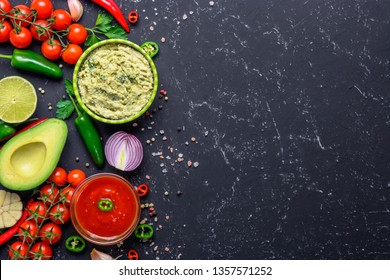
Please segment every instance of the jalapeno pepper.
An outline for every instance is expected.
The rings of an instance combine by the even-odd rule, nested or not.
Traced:
[[[65,246],[68,251],[76,253],[82,252],[85,248],[86,246],[86,242],[81,236],[75,235],[67,238],[65,242]]]
[[[139,197],[145,196],[149,191],[149,189],[148,185],[144,184],[142,184],[137,187],[137,192]]]
[[[139,16],[137,11],[133,10],[131,11],[130,11],[128,15],[128,19],[130,23],[135,24],[138,20]]]
[[[152,58],[157,55],[157,54],[159,51],[159,47],[156,42],[150,41],[146,41],[148,42],[144,42],[141,46],[142,49]]]
[[[62,70],[59,66],[43,57],[43,56],[30,50],[14,49],[13,54],[11,55],[1,55],[0,53],[0,58],[5,58],[11,60],[11,66],[15,68],[20,70],[27,71],[46,76],[50,78],[55,78],[57,79],[62,78]]]
[[[102,168],[104,164],[104,157],[103,146],[102,141],[98,132],[93,122],[87,113],[81,109],[75,101],[73,95],[72,97],[73,91],[72,87],[72,93],[67,93],[73,103],[76,110],[78,116],[74,122],[77,129],[85,145],[95,164],[100,168]]]
[[[147,224],[141,224],[137,226],[134,232],[135,236],[136,237],[140,239],[150,239],[153,235],[154,232],[153,227]]]
[[[138,260],[139,258],[138,252],[135,250],[131,249],[130,251],[129,249],[128,255],[128,259],[131,260]]]
[[[0,141],[3,141],[8,139],[15,135],[16,131],[16,130],[13,126],[2,121],[0,121]]]
[[[98,208],[102,211],[107,212],[112,210],[114,206],[114,203],[109,199],[101,199],[98,203]]]

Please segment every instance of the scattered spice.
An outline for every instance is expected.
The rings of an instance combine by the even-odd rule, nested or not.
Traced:
[[[170,195],[169,194],[168,191],[165,191],[164,194],[166,196]]]
[[[187,161],[187,166],[190,167],[192,166],[192,161]]]

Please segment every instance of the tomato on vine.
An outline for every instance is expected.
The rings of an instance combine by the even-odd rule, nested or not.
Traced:
[[[60,195],[59,193],[59,189],[56,185],[48,184],[46,185],[44,185],[40,190],[40,196],[42,200],[43,201],[44,201],[46,205],[49,205],[54,203],[58,201]]]
[[[74,44],[69,44],[68,46],[62,54],[62,58],[64,61],[65,62],[72,65],[77,63],[78,59],[79,59],[83,52],[82,48],[78,45]]]
[[[33,0],[30,6],[31,11],[32,10],[35,10],[37,14],[36,13],[36,18],[39,19],[46,19],[50,18],[53,12],[53,5],[51,1],[49,0]]]
[[[11,30],[10,35],[10,41],[11,43],[14,47],[22,49],[22,48],[26,48],[30,45],[32,41],[32,37],[31,33],[26,27],[22,26],[20,27],[18,27]]]
[[[65,30],[70,26],[72,21],[71,19],[71,15],[65,10],[61,9],[56,9],[58,10],[54,10],[52,16],[54,18],[53,29],[56,30]]]
[[[37,235],[38,233],[38,227],[37,223],[33,220],[25,220],[20,226],[18,230],[18,235],[20,239],[24,242],[31,243]]]
[[[70,212],[69,208],[64,205],[60,203],[55,205],[50,209],[49,214],[49,216],[51,221],[57,224],[65,224],[70,218]]]
[[[74,169],[69,172],[67,178],[68,183],[70,183],[73,187],[77,187],[86,177],[86,175],[82,170],[78,169]]]
[[[50,39],[45,41],[44,41],[41,46],[41,52],[43,56],[50,60],[55,60],[61,57],[63,47],[62,49],[62,47],[59,41],[55,39]]]
[[[67,172],[61,167],[56,167],[50,176],[48,180],[55,183],[55,184],[60,185],[65,185],[67,182]]]
[[[75,187],[71,186],[66,187],[61,190],[61,195],[60,199],[65,205],[65,206],[69,207],[70,206],[70,202],[72,198],[75,191]]]
[[[41,239],[43,243],[51,245],[55,244],[59,242],[62,236],[62,231],[59,225],[58,225],[54,223],[48,223],[44,225],[43,225],[39,232],[39,236]]]
[[[71,43],[78,44],[78,45],[84,43],[88,35],[88,33],[86,29],[83,25],[76,23],[72,24],[71,24],[69,28],[69,32],[67,36],[68,39]]]
[[[12,26],[8,21],[4,20],[5,21],[0,22],[0,42],[5,42],[9,41],[10,37],[10,33],[13,28]]]
[[[7,0],[0,0],[0,7],[3,12],[4,10],[4,13],[0,11],[0,20],[2,20],[3,17],[1,15],[2,15],[9,12],[10,10],[11,12],[12,7],[11,3]]]
[[[28,247],[27,243],[23,243],[22,241],[16,241],[10,245],[8,253],[10,259],[16,259],[20,260],[25,258],[27,255]]]
[[[38,223],[41,223],[46,216],[47,209],[45,205],[42,201],[37,201],[33,203],[28,209],[31,218]]]
[[[44,41],[50,38],[50,37],[52,33],[51,31],[52,29],[49,22],[45,20],[37,20],[36,19],[35,24],[30,26],[30,31],[34,39],[40,41]]]
[[[17,5],[12,9],[15,10],[11,13],[11,17],[12,16],[19,18],[10,20],[16,24],[14,25],[18,25],[26,27],[29,25],[33,17],[31,9],[27,6],[22,4],[21,5]]]
[[[51,259],[53,254],[51,246],[42,242],[38,242],[33,246],[32,247],[29,252],[29,257],[33,258],[35,260],[47,260]]]

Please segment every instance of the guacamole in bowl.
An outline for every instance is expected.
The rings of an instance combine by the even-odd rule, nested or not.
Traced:
[[[107,123],[118,124],[125,123],[136,119],[146,112],[152,103],[156,95],[158,84],[158,77],[155,65],[150,57],[137,45],[129,41],[117,39],[109,39],[95,44],[86,50],[77,63],[75,69],[73,76],[73,84],[77,100],[82,107],[89,115],[97,120]]]

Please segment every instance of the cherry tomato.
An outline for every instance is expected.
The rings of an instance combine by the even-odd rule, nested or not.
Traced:
[[[2,22],[0,22],[0,42],[5,42],[9,41],[10,35],[10,33],[13,28],[11,24],[7,21],[5,20]]]
[[[128,259],[131,260],[138,260],[139,258],[138,252],[135,250],[131,249],[130,251],[129,249],[128,255]]]
[[[53,254],[51,246],[47,244],[42,242],[38,242],[30,249],[29,256],[30,257],[36,260],[47,260],[51,259]]]
[[[70,218],[70,213],[69,208],[64,205],[60,203],[55,205],[50,209],[49,214],[51,221],[57,224],[65,224]]]
[[[54,18],[53,29],[56,30],[65,30],[70,26],[72,21],[71,19],[71,15],[65,10],[61,9],[56,9],[58,10],[54,10],[52,16]]]
[[[36,19],[46,19],[50,18],[53,12],[53,5],[51,1],[49,0],[33,0],[30,6],[31,11],[32,10],[35,10],[37,14],[36,15]]]
[[[46,216],[47,209],[45,205],[42,201],[35,201],[28,209],[30,215],[37,223],[41,223]]]
[[[138,186],[137,189],[138,196],[140,196],[141,197],[146,195],[149,191],[149,189],[148,185],[144,184],[142,184]]]
[[[62,236],[62,231],[59,225],[58,225],[54,223],[48,223],[44,225],[43,225],[40,231],[39,232],[39,236],[41,239],[43,243],[51,245],[55,244],[59,242]]]
[[[74,169],[69,172],[67,178],[67,182],[71,184],[73,187],[77,187],[86,177],[86,175],[82,170],[78,169]]]
[[[8,13],[12,8],[12,6],[8,0],[0,0],[0,8],[6,13]],[[0,11],[0,21],[3,17],[1,15],[5,14],[4,13]]]
[[[69,207],[70,206],[70,202],[72,198],[75,191],[75,187],[69,186],[67,187],[62,189],[61,192],[60,199],[65,205]]]
[[[38,231],[38,227],[36,222],[33,220],[27,220],[21,224],[18,230],[18,234],[20,239],[25,242],[30,243],[32,242],[37,235]]]
[[[67,181],[67,172],[61,167],[56,167],[50,176],[48,180],[57,184],[58,185],[65,185]]]
[[[68,40],[72,43],[76,44],[80,44],[84,43],[88,35],[87,31],[83,25],[76,23],[70,25],[69,32],[67,36]]]
[[[15,29],[15,28],[11,30],[10,35],[10,41],[11,43],[14,47],[22,49],[22,48],[26,48],[30,45],[32,41],[32,37],[31,33],[27,28],[22,26],[21,28],[20,26],[20,30]]]
[[[23,243],[22,241],[17,241],[13,243],[12,243],[9,248],[9,251],[8,251],[10,259],[16,259],[20,260],[25,258],[27,254],[28,247],[27,243]]]
[[[79,58],[82,54],[83,52],[82,48],[78,45],[74,44],[69,44],[68,46],[62,54],[62,58],[64,61],[65,62],[72,65],[77,63],[77,62]]]
[[[14,25],[20,25],[25,27],[29,25],[32,20],[32,12],[30,8],[28,6],[21,4],[22,5],[17,5],[12,9],[16,10],[10,15],[17,17],[19,19],[14,19],[10,21],[12,21],[16,24]]]
[[[52,33],[51,30],[53,29],[51,28],[50,23],[45,20],[36,20],[34,23],[38,25],[31,25],[30,27],[30,31],[34,39],[39,41],[43,41],[48,40]]]
[[[62,47],[59,41],[55,39],[49,39],[42,43],[41,47],[41,51],[43,56],[50,60],[55,60],[61,57],[62,49]]]
[[[53,184],[45,184],[40,190],[40,196],[42,200],[43,201],[44,201],[46,205],[49,205],[58,201],[60,195],[59,192],[59,188]]]

